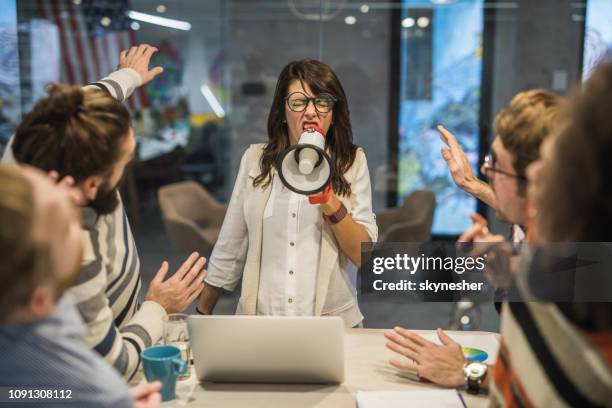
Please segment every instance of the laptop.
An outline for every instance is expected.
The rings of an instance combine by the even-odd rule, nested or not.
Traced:
[[[266,316],[207,316],[193,315],[188,317],[188,326],[196,374],[199,381],[254,383],[340,383],[344,381],[344,324],[340,317],[288,317]]]

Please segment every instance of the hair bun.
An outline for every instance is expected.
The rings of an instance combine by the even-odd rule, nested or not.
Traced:
[[[46,106],[48,113],[58,120],[66,121],[76,116],[84,110],[83,102],[84,100],[84,94],[83,89],[75,85],[49,84],[46,90],[48,94]]]

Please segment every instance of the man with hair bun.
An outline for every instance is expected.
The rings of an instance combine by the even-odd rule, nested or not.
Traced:
[[[99,81],[82,88],[70,85],[53,85],[48,88],[48,96],[37,102],[18,127],[9,152],[17,162],[34,166],[46,172],[56,172],[60,178],[71,177],[85,200],[79,209],[84,241],[84,253],[79,275],[69,291],[87,327],[84,341],[104,357],[128,380],[133,379],[139,365],[141,350],[154,344],[161,338],[163,330],[163,318],[169,313],[183,312],[199,294],[203,287],[205,259],[193,252],[172,277],[165,279],[170,266],[164,261],[145,294],[143,304],[138,304],[141,287],[140,263],[136,247],[117,187],[127,165],[134,155],[136,144],[129,113],[120,100],[152,79],[163,70],[159,67],[149,70],[149,60],[157,48],[147,45],[139,45],[121,53],[119,70]]]

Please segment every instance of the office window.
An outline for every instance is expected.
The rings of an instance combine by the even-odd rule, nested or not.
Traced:
[[[582,69],[583,80],[586,80],[595,67],[601,63],[607,61],[612,61],[612,3],[608,0],[589,0],[587,3],[583,60],[583,71]]]
[[[427,6],[424,2],[416,0],[404,0],[402,4],[400,26],[400,95],[398,121],[398,204],[415,189],[427,189],[435,192],[437,200],[433,229],[434,234],[458,234],[470,224],[468,214],[476,210],[476,201],[456,187],[440,154],[441,142],[435,125],[442,124],[456,135],[475,167],[478,161],[479,131],[479,115],[482,60],[483,4],[481,0],[461,0],[447,5]]]
[[[16,5],[14,0],[0,0],[0,6],[2,9],[0,16],[0,153],[1,155],[12,133],[20,120],[21,108],[21,100],[19,66]]]

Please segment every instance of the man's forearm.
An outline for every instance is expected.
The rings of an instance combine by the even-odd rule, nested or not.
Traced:
[[[223,290],[221,287],[216,287],[209,284],[205,282],[205,285],[197,307],[198,312],[205,314],[212,314],[215,306]]]
[[[482,201],[489,206],[495,209],[497,208],[497,205],[495,195],[490,185],[481,180],[477,179],[474,182],[467,186],[464,190],[469,194]]]
[[[128,98],[134,91],[137,88],[142,84],[142,80],[137,72],[130,68],[122,68],[111,73],[107,76],[97,81],[84,86],[85,90],[98,88],[104,90],[113,97],[121,102]]]

